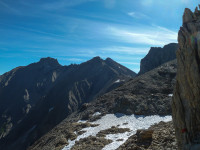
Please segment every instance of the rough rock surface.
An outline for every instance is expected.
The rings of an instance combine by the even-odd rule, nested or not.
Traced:
[[[20,67],[13,70],[0,76],[0,138],[6,136],[0,140],[0,149],[24,149],[33,142],[54,127],[70,114],[80,108],[82,104],[87,103],[99,96],[115,88],[136,75],[135,73],[109,58],[104,60],[99,57],[96,57],[88,61],[79,65],[61,66],[54,58],[44,58],[37,62],[24,67]],[[119,79],[123,82],[114,82]]]
[[[74,122],[76,123],[69,123],[62,125],[62,122],[61,125],[55,128],[55,132],[50,131],[51,135],[52,135],[51,138],[47,139],[49,140],[47,141],[45,141],[42,137],[39,145],[37,145],[37,141],[34,145],[32,145],[31,149],[37,150],[39,149],[46,150],[55,149],[59,150],[63,148],[64,146],[68,144],[68,140],[72,140],[76,139],[78,135],[82,134],[83,132],[79,131],[82,129],[87,127],[91,127],[98,126],[98,125],[86,123],[80,123]],[[48,146],[47,147],[47,143],[48,141]],[[75,134],[75,132],[77,133],[79,134]]]
[[[175,130],[173,127],[173,123],[171,122],[166,122],[168,123],[162,122],[159,123],[150,127],[149,129],[145,130],[138,130],[136,134],[130,137],[124,144],[120,146],[117,150],[175,150],[177,149],[177,145],[175,137]]]
[[[163,65],[151,71],[137,77],[129,81],[118,88],[104,95],[99,97],[97,101],[92,105],[96,108],[98,108],[102,111],[112,113],[123,113],[129,115],[129,114],[144,115],[171,115],[171,98],[173,91],[173,87],[175,83],[176,69],[176,60],[163,64]]]
[[[138,73],[139,75],[149,71],[169,61],[176,59],[176,51],[178,48],[178,44],[176,43],[170,43],[172,44],[165,45],[163,48],[159,47],[152,47],[147,55],[141,60],[140,67],[140,72]]]
[[[110,128],[105,130],[100,131],[97,135],[97,137],[104,137],[108,134],[112,134],[121,133],[128,132],[131,130],[128,128],[119,128],[114,126]]]
[[[173,115],[173,120],[176,131],[176,136],[178,141],[179,149],[182,150],[187,150],[191,149],[193,150],[200,149],[200,11],[196,8],[195,13],[191,12],[191,10],[186,8],[183,17],[183,24],[179,31],[178,36],[179,50],[178,48],[177,55],[178,68],[177,73],[177,78],[172,105]]]
[[[76,143],[71,149],[72,150],[102,150],[103,147],[106,147],[104,146],[112,142],[112,140],[109,140],[102,137],[98,137],[90,136],[89,137],[81,139],[77,142]]]

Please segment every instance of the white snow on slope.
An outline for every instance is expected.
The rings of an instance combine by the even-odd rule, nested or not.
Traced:
[[[115,83],[119,83],[120,81],[120,79],[119,79],[114,82]]]
[[[62,149],[65,150],[70,150],[75,143],[75,141],[79,141],[81,138],[85,138],[91,135],[92,136],[96,136],[96,135],[99,131],[111,128],[113,126],[117,126],[120,128],[128,128],[132,131],[118,134],[108,134],[106,137],[106,139],[111,139],[113,142],[107,145],[102,149],[105,150],[114,150],[116,149],[126,141],[131,135],[135,134],[138,129],[146,129],[150,127],[152,125],[161,121],[163,121],[167,122],[172,120],[172,117],[170,116],[164,116],[164,117],[156,115],[152,116],[143,116],[131,115],[129,116],[121,114],[107,114],[100,119],[96,121],[92,122],[89,123],[94,124],[99,124],[99,126],[94,127],[90,127],[82,129],[82,130],[86,131],[86,132],[79,136],[74,140],[73,141],[69,140],[69,145],[66,146]],[[116,141],[120,139],[123,139],[123,141]]]
[[[99,112],[94,113],[92,116],[98,116],[102,114]]]
[[[168,94],[169,97],[172,97],[174,95],[172,94]]]

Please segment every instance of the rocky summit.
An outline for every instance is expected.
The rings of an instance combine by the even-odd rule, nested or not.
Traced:
[[[183,24],[178,33],[178,38],[179,48],[177,52],[177,59],[178,65],[176,86],[175,87],[172,105],[173,115],[173,120],[176,131],[176,135],[178,144],[180,150],[200,150],[200,33],[200,11],[196,8],[194,13],[189,9],[186,8],[183,17]]]
[[[88,103],[97,97],[115,88],[136,75],[135,73],[109,58],[104,60],[99,57],[96,57],[79,65],[61,66],[56,59],[50,58],[42,58],[39,62],[28,65],[28,66],[16,68],[0,76],[0,129],[0,149],[14,149],[23,150],[28,146],[59,123],[70,114],[80,108],[84,103]]]
[[[176,59],[176,51],[178,48],[178,44],[176,43],[171,43],[169,44],[164,46],[163,48],[159,47],[152,47],[146,56],[141,60],[140,65],[140,70],[138,74],[141,75],[139,74],[144,74],[144,73],[149,71],[169,61]]]

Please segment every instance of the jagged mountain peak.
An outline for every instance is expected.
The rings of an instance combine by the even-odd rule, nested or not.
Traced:
[[[176,57],[176,51],[178,48],[178,44],[176,43],[172,43],[165,45],[163,48],[159,47],[151,47],[151,48],[148,53],[141,61],[140,66],[140,70],[139,74],[144,74],[144,73],[149,71],[171,60],[174,60]]]
[[[178,44],[176,43],[170,43],[166,45],[165,44],[163,48],[173,48],[178,46]]]
[[[99,56],[96,56],[91,59],[86,62],[111,62],[118,63],[109,57],[104,60],[104,59]]]
[[[93,58],[88,61],[81,64],[82,65],[87,65],[91,67],[98,67],[102,66],[100,67],[106,66],[110,68],[112,68],[113,71],[118,73],[119,74],[127,74],[127,72],[130,76],[131,77],[137,76],[136,75],[136,73],[122,65],[118,63],[112,59],[108,57],[108,58],[105,59],[105,60],[98,56],[97,56]]]
[[[167,44],[162,47],[151,47],[147,55],[152,53],[153,52],[157,52],[162,50],[163,49],[172,48],[177,47],[178,44],[176,43],[171,43]]]
[[[104,61],[101,57],[97,56],[95,57],[94,57],[91,59],[85,62],[84,62],[81,64],[79,65],[84,65],[82,64],[86,65],[90,64],[94,65],[99,63],[103,63]]]
[[[109,57],[105,59],[105,62],[108,64],[114,64],[118,66],[119,64],[115,61]]]
[[[0,78],[0,112],[1,116],[5,116],[4,118],[0,117],[0,126],[4,128],[6,132],[0,132],[0,147],[2,147],[1,138],[5,137],[7,141],[12,141],[13,137],[17,136],[18,140],[23,140],[23,144],[18,145],[19,147],[17,148],[15,144],[11,146],[15,149],[23,150],[31,141],[33,142],[56,125],[63,119],[74,111],[81,107],[82,104],[90,102],[98,96],[103,94],[121,85],[132,77],[134,77],[134,73],[116,62],[112,61],[110,64],[101,58],[97,56],[86,62],[79,65],[61,66],[56,59],[48,57],[47,58],[43,58],[38,62],[29,65],[17,70],[13,74],[11,71]],[[29,134],[30,135],[25,135],[32,128],[33,128]],[[4,147],[11,145],[8,144]],[[48,126],[44,125],[48,123]],[[33,132],[34,136],[31,136]]]
[[[60,65],[58,62],[58,60],[54,58],[48,57],[44,58],[41,58],[39,62],[37,63],[41,64],[54,66],[59,65]]]
[[[92,61],[103,60],[100,56],[96,56],[91,59],[88,61]]]
[[[104,60],[107,61],[115,61],[109,57],[108,57]]]

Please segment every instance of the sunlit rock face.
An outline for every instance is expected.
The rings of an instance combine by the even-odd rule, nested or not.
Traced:
[[[179,48],[177,52],[177,61],[178,65],[177,74],[177,79],[172,103],[173,119],[174,124],[176,131],[176,136],[178,141],[179,149],[183,150],[184,149],[200,149],[197,144],[200,144],[200,12],[197,8],[193,14],[190,9],[185,9],[183,17],[183,24],[178,34],[178,38]]]

